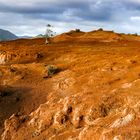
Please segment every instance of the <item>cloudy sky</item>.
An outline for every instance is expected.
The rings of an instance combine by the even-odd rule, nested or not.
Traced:
[[[36,35],[45,32],[45,27],[48,23],[54,26],[53,30],[59,33],[73,29],[78,28],[85,31],[93,30],[101,27],[108,30],[115,30],[116,32],[135,33],[140,33],[140,0],[0,0],[0,28],[9,30],[18,35]]]

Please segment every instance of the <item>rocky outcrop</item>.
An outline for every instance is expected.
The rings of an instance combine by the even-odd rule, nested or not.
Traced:
[[[11,54],[9,54],[5,52],[0,52],[0,64],[5,64],[9,62],[12,58]]]
[[[102,97],[99,102],[101,103],[96,105],[96,101],[93,101],[93,97],[91,93],[73,95],[63,98],[54,97],[53,94],[55,93],[50,93],[49,101],[44,104],[40,105],[40,106],[37,110],[33,112],[28,116],[24,116],[12,115],[9,119],[5,121],[5,130],[2,136],[2,140],[10,140],[29,139],[42,140],[45,138],[52,140],[61,139],[63,136],[63,139],[72,139],[85,140],[92,139],[103,140],[105,139],[110,140],[115,139],[113,140],[120,139],[127,139],[128,135],[131,138],[135,137],[138,134],[131,132],[131,126],[136,124],[140,115],[137,111],[140,107],[138,99],[134,102],[126,102],[127,98],[123,96],[123,101],[120,96],[111,94],[107,96]],[[136,128],[139,129],[139,126]],[[22,135],[24,132],[24,136]]]

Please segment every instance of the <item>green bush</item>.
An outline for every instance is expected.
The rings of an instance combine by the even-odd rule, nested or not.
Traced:
[[[75,29],[76,32],[80,32],[80,29]]]
[[[48,72],[48,76],[51,76],[58,72],[58,68],[57,67],[52,65],[48,65],[47,68]]]

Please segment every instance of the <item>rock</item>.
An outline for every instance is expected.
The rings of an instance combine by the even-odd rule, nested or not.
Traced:
[[[80,114],[80,112],[81,108],[75,108],[72,120],[72,124],[73,124],[75,128],[79,128],[80,127],[80,123],[83,119],[83,115]]]
[[[39,51],[36,55],[37,60],[38,59],[43,58],[43,54],[40,52]]]
[[[10,136],[11,137],[13,132],[16,132],[20,124],[18,117],[15,117],[17,116],[13,114],[10,118],[6,120],[4,124],[5,130],[3,134],[2,135],[2,140],[10,140]]]
[[[124,89],[129,88],[132,86],[132,83],[126,83],[122,85],[123,90]]]
[[[120,117],[122,118],[116,120],[111,126],[111,128],[119,128],[124,126],[128,124],[134,120],[135,118],[135,114],[129,114],[124,117]]]

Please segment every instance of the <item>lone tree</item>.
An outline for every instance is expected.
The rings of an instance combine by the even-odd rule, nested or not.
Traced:
[[[49,44],[50,42],[50,38],[54,36],[54,32],[52,30],[53,26],[49,24],[48,25],[47,23],[46,28],[47,26],[45,34],[46,42],[44,43]]]

